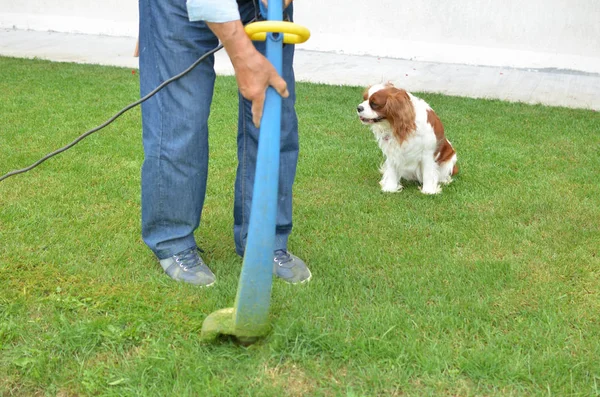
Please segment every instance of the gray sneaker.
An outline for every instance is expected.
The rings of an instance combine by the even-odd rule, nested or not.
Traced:
[[[198,253],[199,249],[195,247],[186,250],[160,261],[160,263],[166,274],[176,281],[181,281],[200,286],[209,286],[215,283],[216,279],[214,274],[206,265]]]
[[[274,272],[276,276],[291,284],[295,284],[307,282],[310,280],[312,276],[310,271],[304,262],[299,258],[287,251],[281,249],[275,251],[274,260]]]

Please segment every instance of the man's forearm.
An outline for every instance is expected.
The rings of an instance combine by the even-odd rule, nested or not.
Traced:
[[[239,62],[243,62],[244,57],[250,52],[254,51],[254,47],[248,37],[240,20],[239,20],[222,23],[207,23],[208,26],[219,39],[225,48],[234,66],[235,67]]]

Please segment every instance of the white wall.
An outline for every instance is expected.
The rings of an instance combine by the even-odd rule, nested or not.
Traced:
[[[297,19],[312,29],[313,37],[307,47],[320,50],[393,57],[406,59],[467,64],[540,68],[544,67],[565,68],[600,73],[600,0],[434,0],[412,1],[390,0],[347,0],[307,1],[305,6],[298,0]]]
[[[0,28],[11,28],[31,30],[65,32],[137,37],[138,27],[138,2],[134,0],[0,0]]]
[[[450,63],[531,68],[557,68],[600,73],[600,0],[434,0],[412,1],[389,0],[296,0],[296,21],[308,27],[312,33],[311,39],[302,45],[302,49],[342,53]],[[0,28],[11,28],[128,36],[137,36],[137,0],[0,0]]]

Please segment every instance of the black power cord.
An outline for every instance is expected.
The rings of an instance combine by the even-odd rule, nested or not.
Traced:
[[[55,156],[69,149],[90,135],[106,127],[127,111],[141,104],[150,98],[163,88],[172,82],[182,77],[187,74],[208,57],[223,48],[222,43],[215,48],[209,51],[203,55],[184,71],[170,78],[162,83],[152,91],[140,99],[126,106],[104,123],[86,132],[69,144],[45,156],[28,167],[10,172],[0,177],[0,182],[12,176],[28,172],[50,158]]]

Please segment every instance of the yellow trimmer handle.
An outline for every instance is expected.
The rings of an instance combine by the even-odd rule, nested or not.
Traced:
[[[310,31],[305,27],[292,22],[280,21],[262,21],[251,23],[245,26],[245,31],[252,41],[265,41],[268,32],[279,33],[283,33],[283,42],[287,44],[298,44],[303,43],[309,39],[310,35]]]

